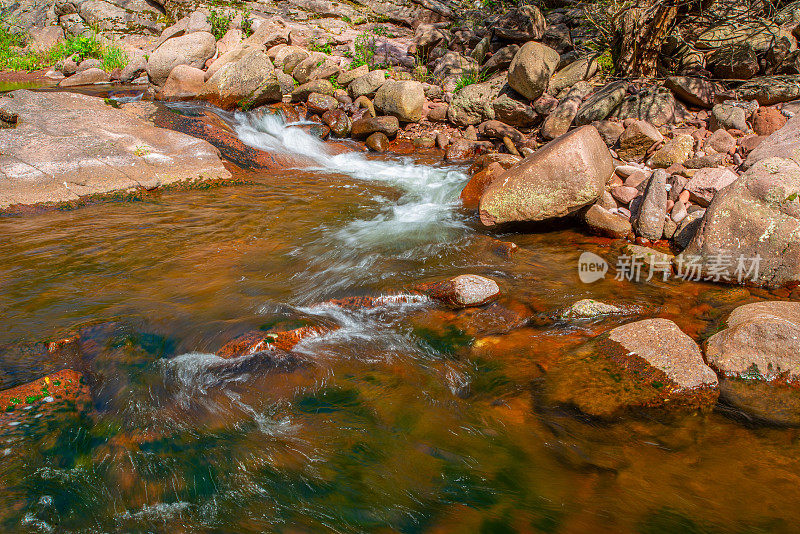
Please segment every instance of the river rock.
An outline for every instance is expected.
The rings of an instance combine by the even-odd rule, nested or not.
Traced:
[[[767,301],[744,305],[734,309],[726,321],[726,328],[708,339],[706,351],[709,365],[717,371],[721,378],[720,382],[721,400],[761,420],[776,424],[800,425],[800,394],[795,386],[800,377],[800,353],[797,348],[800,337],[800,302]]]
[[[629,220],[600,206],[599,204],[595,204],[588,209],[585,215],[585,221],[588,228],[594,233],[602,236],[619,239],[627,237],[631,231],[631,224]]]
[[[603,192],[606,183],[613,173],[611,154],[596,129],[590,125],[576,129],[549,143],[526,158],[517,166],[506,171],[489,186],[480,201],[480,217],[483,224],[489,226],[508,222],[537,221],[566,216],[596,201]]]
[[[664,141],[663,135],[651,124],[642,120],[636,120],[631,123],[620,136],[618,154],[620,158],[628,160],[637,160],[642,158],[647,152],[653,144]]]
[[[709,122],[710,129],[714,131],[718,129],[735,129],[746,132],[750,129],[747,123],[747,113],[744,108],[731,104],[717,104],[712,109],[711,119]]]
[[[171,72],[160,92],[161,99],[177,99],[192,98],[198,95],[202,91],[205,81],[205,74],[202,70],[186,65],[178,65]]]
[[[315,93],[325,95],[332,95],[335,91],[333,85],[329,80],[321,79],[316,79],[295,87],[291,93],[291,100],[294,102],[305,102],[311,94]]]
[[[522,46],[515,56],[510,65],[508,73],[508,83],[511,88],[530,100],[534,100],[546,91],[550,78],[559,62],[559,55],[555,50],[536,42],[531,41]]]
[[[59,84],[60,87],[71,87],[104,83],[108,83],[110,79],[109,75],[103,70],[99,68],[91,68],[77,73],[60,81]]]
[[[736,151],[737,145],[735,138],[724,129],[717,129],[706,141],[706,146],[710,146],[716,152],[724,154],[732,154]]]
[[[708,206],[714,197],[718,192],[738,179],[737,175],[728,169],[719,167],[717,168],[707,168],[699,169],[692,177],[686,185],[684,190],[689,191],[691,201],[704,207]]]
[[[643,195],[643,201],[633,222],[633,228],[637,235],[654,241],[662,238],[667,204],[667,198],[666,183],[668,175],[663,169],[656,169],[649,179]]]
[[[423,108],[426,101],[422,83],[414,81],[400,81],[388,80],[378,89],[373,103],[378,110],[385,114],[394,116],[403,122],[420,122],[423,117]]]
[[[579,82],[588,80],[596,74],[598,69],[597,61],[595,56],[586,56],[576,60],[556,72],[551,78],[547,89],[550,94],[557,95],[563,90],[570,88]]]
[[[0,208],[15,204],[28,204],[73,201],[88,195],[150,187],[154,182],[164,184],[188,181],[230,179],[230,174],[223,166],[217,150],[208,143],[185,134],[158,128],[129,112],[108,105],[100,98],[66,92],[39,92],[17,90],[0,97],[0,117],[16,119],[16,127],[0,129],[0,168],[4,174],[0,184]]]
[[[457,92],[453,97],[447,112],[447,117],[450,122],[461,127],[478,124],[486,120],[494,119],[495,115],[492,103],[499,95],[506,82],[505,76],[496,76],[487,81],[469,85]]]
[[[760,136],[769,136],[783,127],[787,122],[787,118],[781,112],[774,108],[761,107],[756,112],[753,118],[753,131]]]
[[[778,158],[770,158],[757,163],[735,181],[717,193],[711,201],[697,233],[681,255],[684,259],[690,256],[698,258],[706,274],[715,264],[716,258],[729,258],[733,264],[729,266],[728,280],[722,279],[718,281],[744,282],[771,287],[780,287],[800,280],[800,200],[800,166],[794,161]],[[743,263],[745,276],[739,277],[736,271],[740,259]],[[751,272],[746,272],[755,262],[758,268]]]
[[[708,56],[708,60],[716,77],[726,79],[731,79],[746,80],[752,78],[759,72],[760,68],[757,56],[754,50],[747,44],[735,44],[720,48]]]
[[[481,67],[481,72],[488,76],[490,76],[499,71],[507,70],[520,48],[520,46],[515,44],[511,44],[495,52]]]
[[[603,316],[614,315],[621,315],[625,314],[625,309],[616,306],[608,304],[592,299],[583,299],[576,302],[558,314],[558,318],[562,320],[575,319],[589,319]]]
[[[663,410],[676,411],[709,410],[715,405],[718,395],[718,380],[712,369],[705,364],[699,346],[673,322],[665,319],[648,319],[620,326],[596,338],[566,357],[561,358],[549,371],[537,396],[540,402],[559,405],[570,405],[591,416],[611,419],[642,410]]]
[[[800,98],[800,75],[782,75],[778,76],[773,76],[757,78],[750,80],[739,87],[736,92],[741,100],[756,100],[761,106],[767,106]]]
[[[676,102],[671,92],[663,87],[654,87],[639,93],[625,97],[614,112],[614,116],[622,120],[632,118],[647,122],[657,127],[676,121],[678,114]]]
[[[389,147],[389,140],[387,136],[382,132],[375,132],[368,136],[365,143],[367,147],[376,152],[381,153],[385,152]]]
[[[678,226],[672,238],[674,244],[681,250],[685,250],[697,234],[700,228],[702,219],[706,210],[702,210],[689,213],[678,222]]]
[[[346,71],[340,72],[337,78],[337,82],[341,87],[346,87],[354,80],[362,76],[368,75],[370,71],[368,65],[360,65],[360,66]]]
[[[152,83],[162,86],[175,66],[183,64],[202,69],[205,65],[206,61],[212,57],[216,50],[216,41],[213,35],[207,32],[197,32],[169,39],[160,45],[149,57],[147,71]]]
[[[538,114],[529,103],[515,99],[506,94],[502,94],[492,101],[492,108],[494,112],[495,119],[516,128],[528,129],[536,125],[540,118]]]
[[[205,84],[201,93],[200,97],[207,100],[224,109],[230,109],[237,106],[246,109],[272,102],[280,102],[283,96],[280,84],[274,72],[274,67],[264,51],[253,49],[238,61],[224,66],[213,75]]]
[[[626,81],[617,81],[607,85],[588,98],[581,106],[575,119],[575,124],[580,126],[605,119],[618,107],[627,94],[628,84]]]
[[[291,73],[293,77],[300,85],[314,80],[323,79],[327,79],[338,74],[340,70],[339,66],[327,55],[320,52],[313,52],[310,56],[300,61]]]
[[[674,92],[676,97],[691,105],[710,109],[714,103],[715,88],[713,83],[706,79],[686,76],[673,76],[666,79],[665,86]]]
[[[678,134],[669,140],[660,148],[654,153],[648,163],[649,166],[655,168],[663,168],[665,169],[674,165],[682,164],[693,155],[694,139],[691,135],[685,134]]]
[[[416,287],[417,290],[452,307],[457,308],[480,306],[496,299],[500,294],[499,285],[493,280],[478,275],[469,274],[457,276],[444,281],[427,284],[422,284]]]
[[[325,112],[321,117],[324,123],[330,127],[331,131],[336,137],[343,138],[350,136],[351,124],[351,120],[348,114],[344,110],[338,109],[332,109]]]
[[[348,93],[354,100],[361,96],[373,96],[377,91],[386,81],[386,72],[383,70],[376,70],[354,79],[348,86]]]
[[[797,115],[788,121],[785,125],[762,141],[749,153],[743,167],[748,168],[762,160],[775,157],[795,160],[800,162],[800,115]]]
[[[392,116],[382,116],[373,118],[369,117],[365,117],[357,120],[352,123],[351,136],[357,139],[362,139],[367,137],[371,134],[377,132],[384,133],[387,137],[392,138],[396,136],[399,128],[399,122],[397,118]]]
[[[545,119],[540,132],[543,138],[549,140],[554,139],[566,133],[569,129],[584,98],[591,92],[592,88],[587,82],[578,82],[572,87],[564,98],[560,101],[558,105]]]

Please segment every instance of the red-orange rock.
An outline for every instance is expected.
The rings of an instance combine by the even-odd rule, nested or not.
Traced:
[[[31,405],[37,405],[49,403],[70,403],[79,404],[88,403],[90,399],[90,394],[82,373],[69,369],[65,369],[28,383],[0,392],[0,412],[13,412],[18,409]]]
[[[279,332],[249,332],[232,340],[223,346],[215,355],[224,358],[233,358],[262,351],[273,349],[290,350],[302,340],[313,337],[317,337],[330,331],[331,328],[319,326],[307,326],[292,330]]]
[[[504,170],[500,163],[491,163],[488,168],[480,171],[473,176],[461,192],[460,197],[465,208],[472,210],[477,210],[479,206],[481,198],[485,191],[495,178],[501,174]]]

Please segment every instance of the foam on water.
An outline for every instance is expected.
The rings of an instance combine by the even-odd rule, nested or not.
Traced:
[[[412,244],[430,240],[444,241],[466,228],[454,212],[460,203],[458,195],[467,179],[463,173],[453,168],[419,165],[407,158],[384,160],[368,159],[363,153],[355,152],[332,154],[325,142],[299,128],[288,126],[279,115],[236,113],[234,122],[235,132],[244,143],[261,150],[296,155],[313,163],[306,170],[347,175],[354,179],[382,183],[399,189],[404,194],[397,200],[384,199],[379,213],[369,220],[354,220],[335,233],[335,237],[353,247],[364,247],[394,241]]]

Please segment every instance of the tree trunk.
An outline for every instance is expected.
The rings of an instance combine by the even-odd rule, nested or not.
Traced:
[[[656,75],[657,63],[662,44],[675,24],[678,9],[671,0],[642,0],[618,15],[615,23],[617,44],[616,65],[617,72],[631,76],[651,77]]]

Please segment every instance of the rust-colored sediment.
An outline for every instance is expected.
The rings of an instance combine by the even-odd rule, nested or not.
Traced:
[[[215,355],[224,358],[233,358],[272,349],[289,350],[305,339],[322,335],[332,330],[331,328],[318,326],[308,326],[292,330],[272,333],[255,331],[244,334],[225,344]]]

